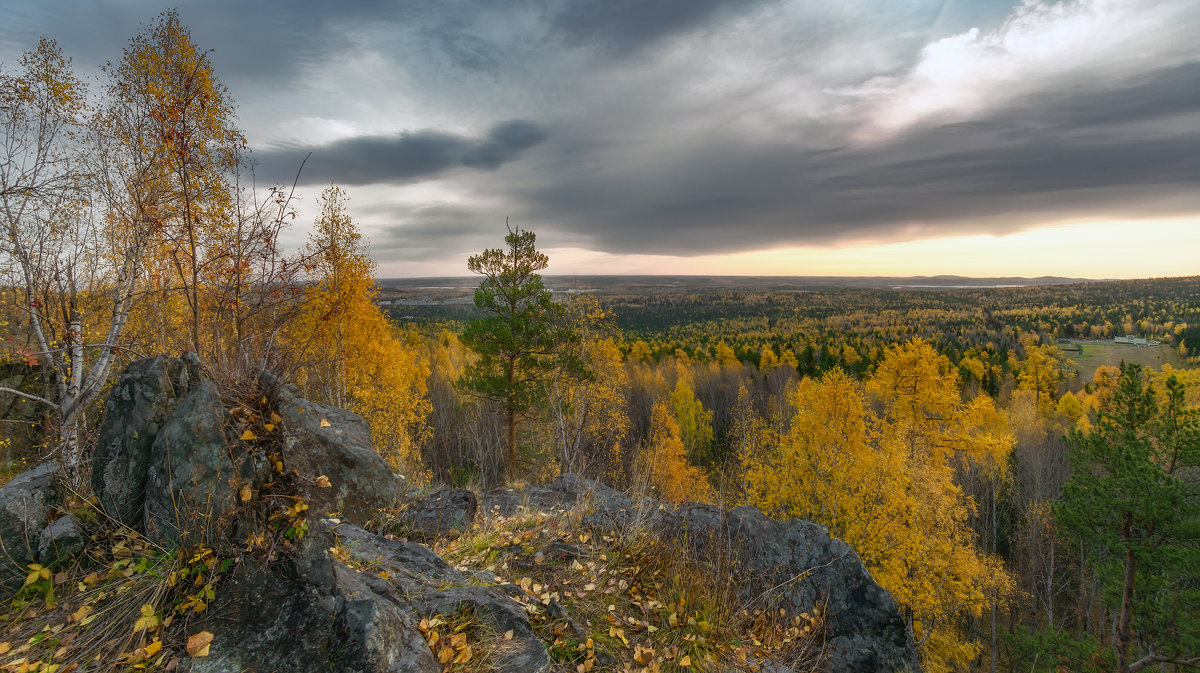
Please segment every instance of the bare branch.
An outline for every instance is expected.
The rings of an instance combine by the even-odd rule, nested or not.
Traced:
[[[46,405],[56,410],[59,410],[59,405],[52,402],[42,397],[11,388],[10,387],[0,386],[0,393],[6,393],[41,403]]]

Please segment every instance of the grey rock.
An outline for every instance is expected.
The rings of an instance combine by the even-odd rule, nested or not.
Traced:
[[[362,417],[346,410],[312,402],[297,396],[290,386],[283,385],[271,374],[264,372],[259,379],[260,386],[268,395],[282,420],[278,425],[284,463],[300,475],[297,481],[298,494],[306,499],[312,511],[318,515],[337,514],[341,519],[360,524],[370,520],[380,509],[393,506],[402,494],[400,481],[386,462],[372,447],[369,426]],[[321,475],[328,477],[330,488],[315,485]]]
[[[709,566],[714,572],[730,573],[738,585],[742,604],[758,608],[786,611],[789,616],[811,613],[817,605],[824,608],[826,659],[821,669],[834,673],[857,673],[920,670],[911,634],[894,598],[874,581],[851,546],[830,536],[826,527],[800,520],[774,521],[752,506],[743,506],[730,511],[701,503],[669,508],[649,498],[635,502],[617,491],[574,475],[564,475],[545,488],[498,493],[491,501],[497,505],[492,511],[502,511],[506,503],[518,500],[536,508],[586,506],[583,525],[602,531],[642,528],[680,547],[696,563]],[[778,670],[788,670],[784,663],[774,662]],[[484,507],[488,513],[489,498],[485,498]]]
[[[455,535],[469,529],[473,524],[478,506],[477,498],[471,490],[457,488],[442,488],[418,499],[410,503],[395,517],[389,522],[398,534],[424,541],[431,541],[444,536]]]
[[[416,616],[412,609],[391,590],[388,582],[337,564],[338,592],[344,597],[340,617],[350,642],[353,646],[354,670],[392,672],[441,671],[441,665],[437,662],[418,627]]]
[[[35,562],[41,532],[50,524],[49,517],[58,499],[56,480],[58,466],[52,463],[44,463],[18,475],[0,489],[0,576],[0,582],[10,589],[17,589],[27,570],[27,565]]]
[[[100,428],[93,463],[93,487],[103,509],[111,518],[140,531],[144,523],[143,504],[151,451],[155,438],[188,388],[187,372],[183,360],[158,356],[136,360],[124,370],[106,401],[104,420]]]
[[[546,673],[551,663],[543,643],[536,637],[523,607],[497,587],[447,586],[465,582],[465,577],[421,544],[385,539],[353,525],[320,520],[289,560],[264,566],[249,564],[236,570],[234,579],[222,587],[211,613],[193,628],[207,628],[215,635],[208,658],[187,660],[182,670],[198,673],[232,673],[245,670],[289,673],[320,670],[335,673],[434,673],[442,670],[417,626],[422,617],[473,611],[500,632],[513,630],[514,638],[499,645],[493,670],[505,673]],[[348,549],[359,571],[332,558],[326,549],[335,541]],[[379,573],[388,570],[386,579]]]
[[[544,487],[531,487],[523,489],[496,489],[485,494],[482,503],[482,513],[493,516],[513,516],[523,507],[539,510],[568,509],[582,504],[609,510],[632,509],[634,505],[628,496],[599,482],[585,479],[573,473],[564,473]]]
[[[240,567],[231,579],[222,585],[215,604],[210,607],[209,613],[220,617],[199,620],[196,628],[214,633],[209,657],[186,659],[181,669],[195,673],[239,673],[243,671],[272,671],[276,673],[304,673],[315,670],[333,670],[346,641],[344,629],[338,627],[335,610],[320,603],[321,593],[301,579],[282,563],[267,567],[250,563]]]
[[[488,622],[500,633],[513,632],[513,638],[502,644],[495,654],[497,658],[494,670],[503,673],[542,673],[549,670],[551,661],[544,645],[534,632],[523,607],[497,587],[463,586],[425,593],[420,597],[425,615],[451,615],[466,610],[473,611],[477,617]]]
[[[830,536],[824,526],[801,520],[774,521],[750,505],[727,511],[711,505],[690,504],[675,508],[657,509],[647,519],[656,534],[681,546],[695,560],[734,574],[744,605],[770,610],[784,609],[789,617],[811,612],[820,605],[823,609],[826,659],[821,669],[832,673],[865,673],[919,670],[915,645],[896,600],[873,580],[853,549],[846,543]]]
[[[388,573],[406,592],[414,594],[422,592],[429,586],[451,583],[464,584],[468,581],[463,574],[450,566],[438,555],[423,545],[414,542],[391,540],[375,535],[351,524],[339,523],[331,526],[330,531],[349,551],[354,560]]]
[[[79,555],[85,550],[85,536],[78,522],[73,515],[68,514],[57,519],[41,531],[38,538],[37,559],[43,565],[50,565]]]
[[[239,476],[236,461],[240,461],[237,447],[229,442],[224,431],[225,416],[219,393],[212,382],[202,382],[191,389],[178,405],[157,434],[152,445],[145,489],[144,514],[144,530],[149,539],[164,545],[207,543],[230,531],[229,520],[236,508]]]

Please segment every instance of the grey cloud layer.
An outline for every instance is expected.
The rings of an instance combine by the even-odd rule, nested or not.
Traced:
[[[348,127],[378,129],[379,123],[356,123],[365,111],[385,120],[394,109],[418,120],[399,133],[361,135],[322,145],[302,138],[256,151],[260,181],[289,181],[310,150],[302,182],[398,186],[441,180],[446,188],[426,202],[379,197],[367,214],[376,250],[404,260],[456,255],[496,240],[504,216],[538,231],[540,242],[622,252],[696,254],[871,238],[882,240],[962,233],[1007,233],[1061,217],[1133,217],[1200,214],[1200,40],[1178,40],[1178,30],[1161,35],[1171,62],[1138,52],[1117,56],[1141,69],[1136,76],[1110,74],[1104,63],[1077,67],[957,119],[930,117],[871,143],[856,142],[854,131],[866,106],[851,93],[874,78],[912,74],[927,46],[976,26],[986,33],[1020,10],[1018,0],[814,3],[797,0],[673,0],[656,4],[624,0],[515,0],[502,6],[482,0],[330,3],[313,0],[278,4],[182,1],[179,12],[244,107],[250,129],[303,117],[345,121]],[[86,65],[119,56],[122,44],[158,10],[146,5],[20,0],[0,33],[0,44],[32,43],[40,32],[56,37]],[[338,66],[352,56],[373,64],[401,90],[341,90]],[[1200,26],[1200,11],[1193,8],[1174,24]],[[296,92],[283,111],[271,103],[282,90]],[[1145,16],[1183,0],[1144,4]],[[1085,0],[1064,0],[1046,11],[1067,11]],[[1017,84],[1040,72],[1014,73]],[[448,133],[445,129],[481,129],[474,134]]]
[[[923,236],[962,233],[1007,233],[1027,227],[1031,220],[1071,217],[1136,217],[1200,212],[1200,72],[1200,63],[1171,70],[1134,86],[1076,96],[1063,93],[1028,99],[979,121],[914,130],[880,147],[807,150],[785,145],[699,144],[668,165],[657,161],[601,173],[581,172],[548,178],[524,195],[529,214],[542,221],[562,223],[564,236],[585,235],[597,248],[624,253],[651,251],[686,255],[863,238],[889,240],[916,225]]]
[[[284,182],[299,169],[306,158],[300,180],[306,183],[336,182],[349,185],[361,185],[385,182],[398,183],[415,181],[432,177],[457,167],[494,171],[546,139],[546,131],[530,121],[514,120],[495,125],[483,138],[471,138],[429,130],[384,137],[358,136],[319,146],[288,146],[257,152],[253,155],[258,163],[256,173],[261,182]]]

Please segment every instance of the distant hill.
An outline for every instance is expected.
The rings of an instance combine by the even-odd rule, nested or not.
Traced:
[[[587,289],[605,290],[664,289],[722,289],[727,288],[788,290],[840,288],[909,289],[930,289],[1016,287],[1059,285],[1102,281],[1091,279],[1045,276],[1033,278],[1018,277],[976,278],[948,275],[905,277],[807,276],[699,276],[677,275],[546,275],[544,279],[546,286],[554,290]],[[403,289],[434,289],[475,288],[480,280],[474,276],[455,277],[403,278],[379,279],[380,285],[386,288]]]

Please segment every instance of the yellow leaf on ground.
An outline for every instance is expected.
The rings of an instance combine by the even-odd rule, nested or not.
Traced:
[[[83,605],[69,616],[69,621],[72,622],[81,621],[87,617],[92,610],[91,606],[87,605]],[[3,654],[6,650],[2,645],[8,645],[5,643],[0,645],[0,654]]]
[[[186,646],[186,650],[189,656],[196,657],[205,657],[209,655],[209,648],[214,637],[212,633],[207,631],[202,631],[189,637]]]
[[[8,652],[12,649],[12,644],[8,641],[0,643],[0,654],[4,654]]]
[[[468,645],[457,654],[452,663],[459,664],[469,662],[473,654],[472,648]]]
[[[147,656],[153,656],[159,652],[162,647],[162,643],[159,639],[155,639],[153,642],[146,646],[145,648]]]
[[[320,427],[324,428],[327,427],[331,427],[332,424],[327,420],[325,419],[321,419],[320,422]]]
[[[690,667],[691,663],[690,656],[686,655],[680,659],[679,664],[682,667]]]
[[[438,659],[440,663],[445,664],[450,663],[456,654],[454,649],[444,645],[438,652]]]
[[[323,488],[331,488],[331,483],[328,477],[322,474],[316,480],[316,486]]]
[[[282,419],[277,413],[273,412],[270,415],[270,419],[271,423],[276,424],[281,423]]]
[[[243,432],[240,438],[243,441],[249,441],[257,439],[256,435],[248,428]]]

